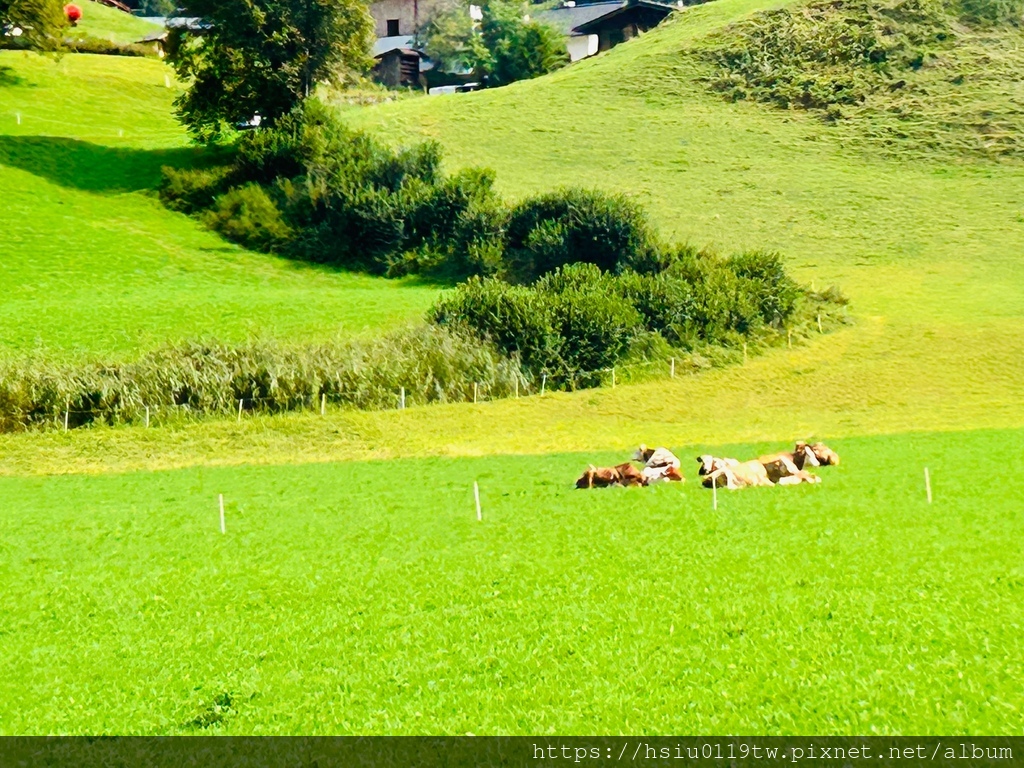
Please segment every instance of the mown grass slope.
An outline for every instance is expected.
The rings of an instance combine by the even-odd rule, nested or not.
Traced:
[[[83,13],[82,18],[76,27],[69,31],[69,38],[90,37],[104,39],[123,44],[139,42],[144,38],[161,30],[159,26],[132,15],[104,5],[93,0],[78,3]]]
[[[977,483],[997,464],[1011,477],[1023,471],[1020,430],[837,440],[842,465],[821,470],[821,485],[719,493],[718,511],[691,475],[688,485],[578,492],[570,482],[589,460],[615,461],[621,454],[399,461],[28,479],[0,479],[1,540],[0,733],[478,733],[903,733],[936,734],[1020,733],[1024,516],[1002,483]],[[769,445],[715,446],[716,452],[751,456]],[[472,480],[480,479],[483,523],[475,521]],[[218,531],[217,493],[225,493],[227,534]],[[932,472],[934,503],[925,502],[922,467]],[[705,447],[670,444],[685,458]]]
[[[58,61],[23,53],[0,52],[0,66],[9,67],[8,84],[0,84],[0,278],[5,289],[0,297],[0,353],[100,354],[122,356],[175,339],[216,338],[235,341],[254,334],[295,339],[322,339],[417,318],[437,294],[435,288],[316,269],[240,249],[205,230],[192,219],[166,210],[153,194],[163,164],[190,164],[198,156],[172,115],[172,100],[177,91],[167,68],[157,60],[68,54]]]

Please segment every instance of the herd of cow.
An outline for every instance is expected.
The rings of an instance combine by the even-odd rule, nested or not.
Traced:
[[[733,458],[720,458],[704,454],[697,458],[699,475],[703,486],[733,489],[755,486],[790,485],[820,482],[820,478],[805,468],[839,464],[839,455],[823,443],[809,444],[798,440],[792,452],[786,451],[765,455],[753,460],[742,462]],[[639,469],[629,461],[612,467],[598,468],[592,464],[576,482],[576,489],[615,486],[647,486],[662,482],[685,482],[679,459],[664,447],[651,449],[642,444],[631,460],[644,463]]]

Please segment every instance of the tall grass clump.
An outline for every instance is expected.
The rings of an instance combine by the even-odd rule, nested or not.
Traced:
[[[1019,38],[1024,16],[1023,0],[817,0],[807,3],[762,11],[714,33],[694,48],[703,80],[730,100],[754,100],[782,108],[814,111],[834,126],[856,126],[850,137],[879,149],[897,148],[902,152],[940,152],[996,158],[1021,155],[1024,150],[1024,115],[1011,96],[1024,65]]]
[[[67,411],[69,428],[95,423],[112,424],[140,421],[147,407],[196,414],[235,414],[240,404],[246,412],[272,413],[318,407],[322,396],[335,405],[360,409],[395,408],[403,387],[408,405],[471,400],[475,383],[492,397],[505,397],[529,383],[518,363],[476,339],[434,326],[420,326],[373,339],[295,347],[260,341],[238,346],[192,343],[160,349],[133,362],[72,364],[22,360],[0,362],[0,432],[62,425]]]
[[[950,16],[940,0],[853,0],[841,2],[828,0],[764,11],[713,36],[700,54],[718,68],[710,80],[711,86],[733,100],[749,99],[771,103],[784,108],[820,109],[837,114],[840,106],[862,103],[869,95],[897,80],[903,71],[920,68],[936,48],[951,40],[953,33]]]

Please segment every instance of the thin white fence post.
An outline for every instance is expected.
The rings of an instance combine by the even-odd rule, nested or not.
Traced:
[[[404,385],[400,389],[400,408],[404,410],[406,407],[406,395]]]
[[[671,378],[675,378],[675,358],[673,357],[670,362],[670,376]]]
[[[823,333],[821,318],[821,314],[819,312],[817,315],[817,324],[819,332],[819,333]]]
[[[145,414],[145,427],[149,429],[150,423],[150,408],[147,404],[145,407],[146,416]]]
[[[717,478],[713,477],[712,479],[713,501],[713,510],[717,510]]]
[[[482,514],[480,501],[478,481],[474,481],[474,496],[477,518],[478,521],[482,521]]]
[[[615,367],[611,367],[611,378],[612,388],[615,388],[616,384],[616,371]]]
[[[478,402],[478,383],[474,381],[473,388],[473,402],[476,403]]]
[[[219,502],[220,524],[220,529],[222,534],[226,534],[225,516],[224,503],[224,499],[223,494],[219,494]]]
[[[241,419],[243,406],[243,399],[239,399],[237,419],[240,423]]]
[[[321,398],[321,416],[324,416],[326,411],[326,393],[322,393]]]
[[[518,399],[519,397],[519,382],[518,377],[516,377],[515,382],[515,398]]]
[[[748,355],[747,342],[744,342],[743,347],[743,361],[745,365],[748,359]]]
[[[930,482],[930,477],[928,467],[924,467],[924,475],[926,491],[927,503],[932,504],[932,492]]]
[[[542,384],[540,394],[543,396],[545,392],[546,382],[546,373],[542,373]]]

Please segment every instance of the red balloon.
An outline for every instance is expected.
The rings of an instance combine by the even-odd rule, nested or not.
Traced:
[[[79,21],[82,17],[82,11],[80,7],[74,4],[69,4],[64,7],[64,10],[66,16],[70,22],[75,23]]]

